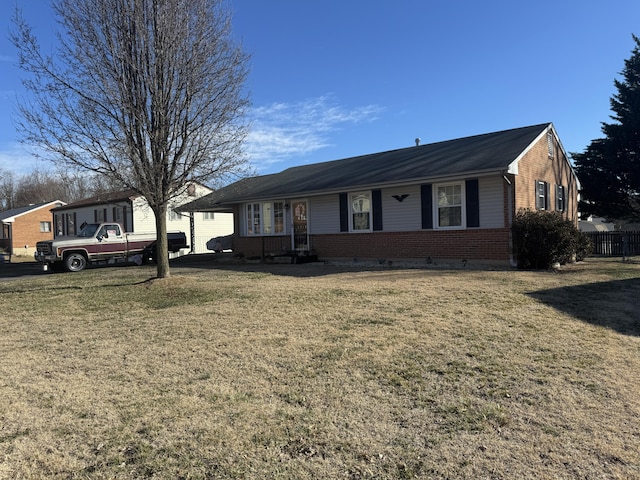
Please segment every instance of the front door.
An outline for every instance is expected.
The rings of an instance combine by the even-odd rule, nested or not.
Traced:
[[[292,202],[293,230],[293,249],[298,252],[309,251],[308,220],[308,208],[306,200],[298,200]]]

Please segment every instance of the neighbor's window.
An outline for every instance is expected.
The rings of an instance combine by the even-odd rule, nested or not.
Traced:
[[[371,196],[370,192],[360,192],[358,193],[354,193],[350,195],[351,215],[352,224],[351,225],[353,231],[367,231],[371,229]]]
[[[51,222],[40,222],[40,232],[45,233],[47,233],[51,232]]]
[[[462,219],[463,191],[462,183],[438,185],[435,190],[436,195],[437,213],[437,225],[439,228],[458,227],[463,227]]]
[[[548,187],[546,182],[540,180],[536,180],[535,186],[536,190],[536,210],[547,210],[548,202]]]
[[[174,207],[170,207],[168,208],[169,214],[169,221],[177,221],[181,219],[181,217],[180,213],[175,211]]]
[[[66,231],[67,235],[74,235],[76,234],[75,221],[75,214],[67,214],[66,217]]]
[[[211,221],[215,219],[214,216],[215,218],[214,212],[203,212],[203,220],[211,220]]]
[[[564,212],[566,210],[565,187],[561,185],[556,185],[556,210],[560,212]]]
[[[267,202],[247,204],[246,209],[247,235],[271,235],[284,233],[285,229],[285,224],[284,220],[285,214],[285,208],[283,200],[282,201]]]

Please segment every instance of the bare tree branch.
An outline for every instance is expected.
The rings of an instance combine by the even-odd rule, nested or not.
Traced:
[[[29,75],[23,80],[33,99],[20,105],[22,139],[47,153],[54,161],[102,174],[144,195],[155,214],[159,241],[165,241],[167,203],[191,182],[205,183],[248,172],[248,165],[241,148],[248,129],[243,119],[249,100],[243,86],[248,72],[248,57],[233,40],[230,16],[222,0],[53,0],[53,7],[62,32],[58,38],[59,48],[52,57],[44,56],[31,29],[19,11],[15,13],[12,40],[18,51],[21,68]],[[168,262],[158,260],[158,277],[169,276]]]

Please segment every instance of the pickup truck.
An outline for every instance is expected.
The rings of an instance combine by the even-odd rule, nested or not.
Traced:
[[[39,241],[36,245],[35,260],[43,265],[43,270],[47,271],[50,265],[55,271],[64,269],[70,272],[78,272],[84,270],[88,264],[126,262],[145,263],[149,260],[155,260],[156,252],[156,233],[147,234],[125,233],[121,225],[117,223],[88,223],[83,226],[77,236],[59,237],[53,240]],[[168,234],[168,250],[175,253],[187,247],[186,236],[183,232],[172,232]]]

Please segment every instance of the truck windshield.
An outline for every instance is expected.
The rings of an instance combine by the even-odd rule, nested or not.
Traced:
[[[92,224],[88,224],[84,225],[80,231],[77,236],[80,237],[86,238],[91,237],[93,237],[100,225],[101,224],[94,223],[90,223]]]

